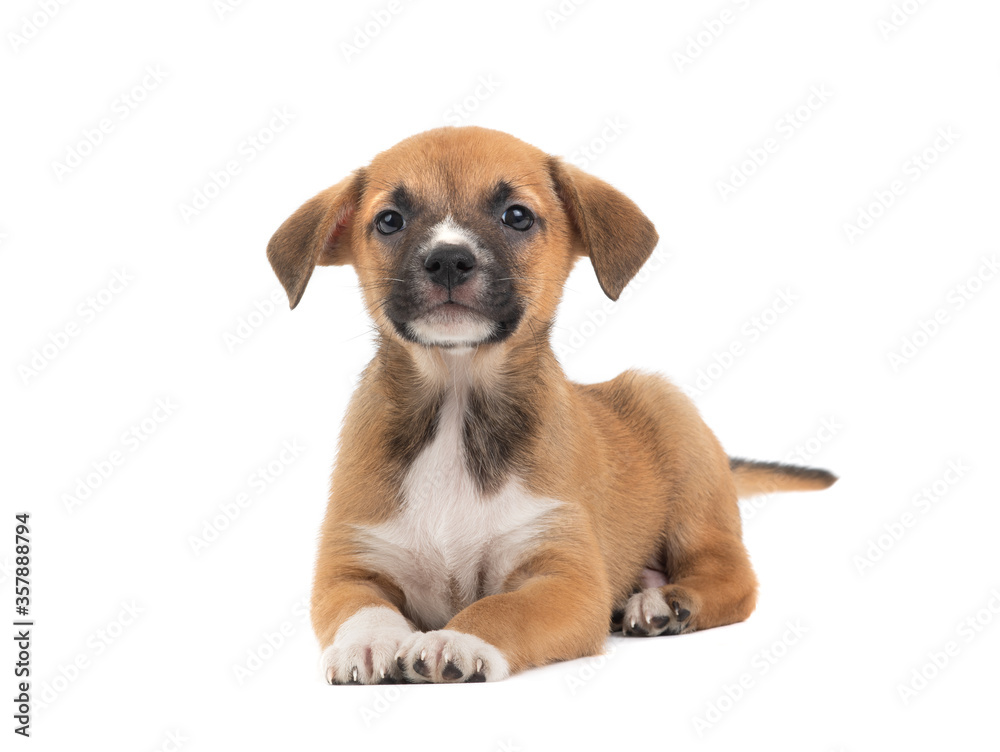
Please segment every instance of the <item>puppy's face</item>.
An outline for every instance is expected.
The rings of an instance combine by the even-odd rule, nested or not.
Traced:
[[[550,319],[574,257],[572,251],[566,213],[553,188],[547,155],[515,139],[487,131],[446,130],[414,137],[379,155],[367,169],[354,235],[355,263],[371,313],[381,327],[412,343],[444,347],[489,344],[507,339],[528,321]]]
[[[590,255],[604,290],[614,299],[655,247],[656,233],[648,219],[625,197],[606,184],[506,134],[478,128],[444,128],[415,136],[378,155],[370,165],[308,202],[279,229],[269,245],[268,256],[295,307],[315,264],[353,263],[369,310],[383,334],[417,347],[460,347],[488,345],[535,334],[554,317],[565,279],[579,255]]]

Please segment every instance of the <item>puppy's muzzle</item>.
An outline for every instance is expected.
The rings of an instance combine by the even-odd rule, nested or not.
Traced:
[[[447,244],[436,247],[426,258],[423,265],[431,282],[444,287],[450,292],[474,277],[477,265],[475,256],[468,247],[460,245]]]
[[[414,248],[401,264],[384,309],[396,330],[404,339],[426,345],[449,347],[479,345],[500,341],[510,335],[516,328],[522,314],[521,300],[514,287],[512,272],[498,261],[494,254],[472,241],[466,242],[462,238],[432,239],[425,245]]]

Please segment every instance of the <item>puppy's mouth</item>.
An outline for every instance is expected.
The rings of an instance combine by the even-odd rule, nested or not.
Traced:
[[[457,347],[477,344],[488,339],[492,334],[494,324],[490,319],[467,305],[451,301],[446,301],[432,307],[406,325],[407,330],[418,342],[438,346]]]
[[[491,313],[476,305],[448,299],[426,305],[406,316],[398,317],[390,313],[389,318],[398,334],[405,340],[423,345],[449,348],[470,347],[499,342],[514,331],[521,316],[521,311],[514,306],[504,306],[502,311]]]

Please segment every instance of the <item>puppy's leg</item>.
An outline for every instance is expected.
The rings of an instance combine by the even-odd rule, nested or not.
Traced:
[[[411,635],[401,646],[398,659],[406,678],[413,681],[449,682],[498,680],[525,668],[600,653],[607,634],[610,603],[604,572],[594,564],[601,560],[594,549],[588,562],[578,557],[579,550],[572,556],[548,553],[534,557],[508,578],[511,589],[476,601],[460,612],[441,630]]]
[[[622,628],[625,635],[649,636],[663,634],[679,634],[743,621],[751,614],[756,604],[757,583],[746,550],[737,534],[715,530],[695,535],[698,545],[688,550],[680,547],[676,539],[668,539],[666,568],[669,584],[644,589],[630,598],[624,610]]]
[[[322,674],[329,684],[361,684],[394,683],[403,679],[395,658],[400,645],[413,631],[413,627],[401,614],[397,599],[390,595],[395,589],[389,582],[381,582],[377,574],[370,577],[321,583],[317,580],[312,597],[312,619],[314,628],[323,650],[320,661]]]

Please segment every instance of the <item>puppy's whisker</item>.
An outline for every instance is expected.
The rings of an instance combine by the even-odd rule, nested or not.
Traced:
[[[517,184],[511,185],[512,190],[516,191],[520,189],[527,188],[547,188],[548,186],[542,184],[536,183],[521,183]]]
[[[391,190],[397,187],[385,181],[376,178],[368,177],[368,182],[378,185],[388,190]]]
[[[536,349],[541,349],[541,345],[539,343],[537,334],[532,323],[533,316],[527,318],[526,321],[532,333]]]
[[[341,340],[342,344],[355,340],[363,336],[373,334],[373,333],[377,334],[379,333],[377,327],[373,326],[369,326],[366,330],[358,334],[348,338]]]
[[[353,286],[359,289],[381,289],[390,288],[394,282],[403,282],[403,280],[387,280],[385,281],[376,281],[365,284],[361,284]]]
[[[558,282],[558,280],[543,278],[521,277],[509,277],[507,278],[500,278],[496,281],[533,281],[554,282]]]

